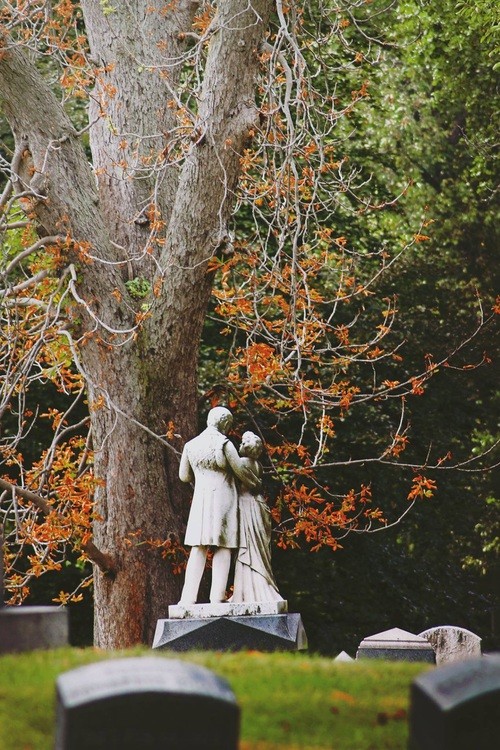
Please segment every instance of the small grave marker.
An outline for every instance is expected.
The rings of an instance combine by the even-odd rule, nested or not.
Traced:
[[[230,687],[224,680],[205,668],[175,660],[149,657],[103,661],[71,671],[60,676],[57,681],[58,706],[57,711],[56,750],[181,750],[237,750],[239,727],[239,709]]]
[[[434,651],[430,643],[426,639],[399,628],[395,628],[367,637],[361,642],[356,655],[357,660],[366,658],[408,661],[418,661],[435,662]]]
[[[495,750],[499,747],[500,729],[500,654],[452,664],[421,675],[412,683],[410,718],[410,750]]]
[[[354,659],[345,651],[341,651],[334,659],[335,662],[340,662],[349,663],[354,662]]]

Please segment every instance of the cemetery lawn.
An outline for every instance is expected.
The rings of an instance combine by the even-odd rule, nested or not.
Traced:
[[[25,654],[0,656],[0,750],[53,750],[55,721],[55,678],[63,672],[101,659],[141,655],[183,659],[207,667],[228,680],[242,710],[241,741],[240,750],[407,750],[409,687],[414,677],[432,666],[399,662],[364,661],[352,663],[335,663],[329,658],[303,654],[246,652],[235,653],[197,652],[178,654],[140,649],[110,653],[89,649],[66,648],[52,651],[41,651]]]

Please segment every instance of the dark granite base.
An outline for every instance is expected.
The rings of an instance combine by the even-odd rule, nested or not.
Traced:
[[[6,606],[0,608],[0,653],[20,652],[41,649],[48,649],[62,647],[68,645],[68,613],[66,609],[53,606]]]
[[[307,648],[307,640],[300,614],[289,613],[274,615],[206,618],[202,619],[163,619],[158,621],[152,648],[168,649],[176,651],[186,651],[192,649],[230,651],[245,650],[276,651],[295,651]]]
[[[432,648],[428,649],[412,649],[404,648],[400,649],[390,648],[382,648],[378,649],[370,648],[359,648],[356,655],[356,659],[378,659],[399,661],[422,662],[435,663],[435,654]]]

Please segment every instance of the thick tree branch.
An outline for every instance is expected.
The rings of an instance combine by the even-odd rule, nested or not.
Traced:
[[[116,251],[110,240],[101,215],[95,179],[81,143],[71,122],[45,81],[22,49],[14,47],[3,50],[0,56],[0,103],[18,144],[24,147],[19,157],[16,173],[11,176],[17,191],[25,194],[24,206],[50,235],[64,234],[70,237],[74,244],[67,247],[69,255],[82,270],[82,286],[85,297],[88,289],[103,288],[101,317],[110,319],[113,315],[114,306],[106,301],[106,294],[121,286],[121,278],[117,269],[111,265],[104,276],[98,262],[89,263],[86,254],[89,250],[93,256],[109,262],[116,260]]]
[[[161,262],[162,270],[178,264],[182,267],[193,268],[209,258],[224,239],[228,221],[235,203],[235,191],[241,171],[240,161],[244,147],[248,144],[252,127],[256,125],[257,111],[255,100],[256,77],[259,67],[259,51],[273,4],[270,0],[230,0],[220,5],[214,22],[201,93],[194,143],[183,167],[173,213]]]
[[[106,13],[103,4],[92,0],[82,0],[81,5],[85,20],[92,59],[100,65],[90,103],[90,141],[104,214],[111,235],[123,247],[124,255],[134,261],[137,268],[158,252],[152,218],[153,211],[161,222],[168,222],[178,183],[178,168],[164,159],[179,124],[177,112],[178,86],[183,70],[188,46],[187,35],[199,3],[192,0],[179,0],[166,6],[164,0],[134,0],[120,4],[110,13]],[[113,91],[121,91],[122,97],[115,97]],[[126,96],[127,106],[122,105]],[[142,253],[147,248],[148,256]]]
[[[212,279],[207,276],[207,263],[227,237],[227,226],[235,204],[237,184],[241,173],[241,157],[256,123],[257,109],[255,102],[256,79],[259,68],[259,52],[273,4],[270,0],[229,0],[220,5],[211,26],[212,30],[192,145],[183,165],[175,202],[160,263],[163,286],[161,299],[152,312],[152,317],[147,323],[151,330],[163,326],[166,315],[172,315],[173,304],[177,305],[174,316],[178,319],[204,319]],[[173,329],[171,342],[175,341],[177,331]],[[197,337],[189,345],[196,348]]]

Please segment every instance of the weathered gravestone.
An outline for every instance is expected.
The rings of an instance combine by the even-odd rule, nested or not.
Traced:
[[[421,675],[412,683],[410,717],[410,750],[497,750],[500,744],[500,654],[452,664]]]
[[[431,644],[435,652],[436,658],[436,665],[441,666],[450,663],[463,660],[477,658],[481,656],[481,638],[467,629],[453,626],[439,626],[428,629],[418,635],[427,639]]]
[[[48,649],[68,645],[68,612],[63,608],[52,606],[4,606],[3,540],[0,528],[0,653],[20,652],[38,649]]]
[[[229,684],[205,668],[175,660],[147,657],[103,661],[60,675],[57,681],[57,711],[56,750],[237,750],[239,727],[239,710]]]
[[[379,659],[403,661],[418,661],[435,662],[434,651],[430,643],[426,639],[399,628],[395,628],[367,637],[360,644],[356,655],[356,659]]]

